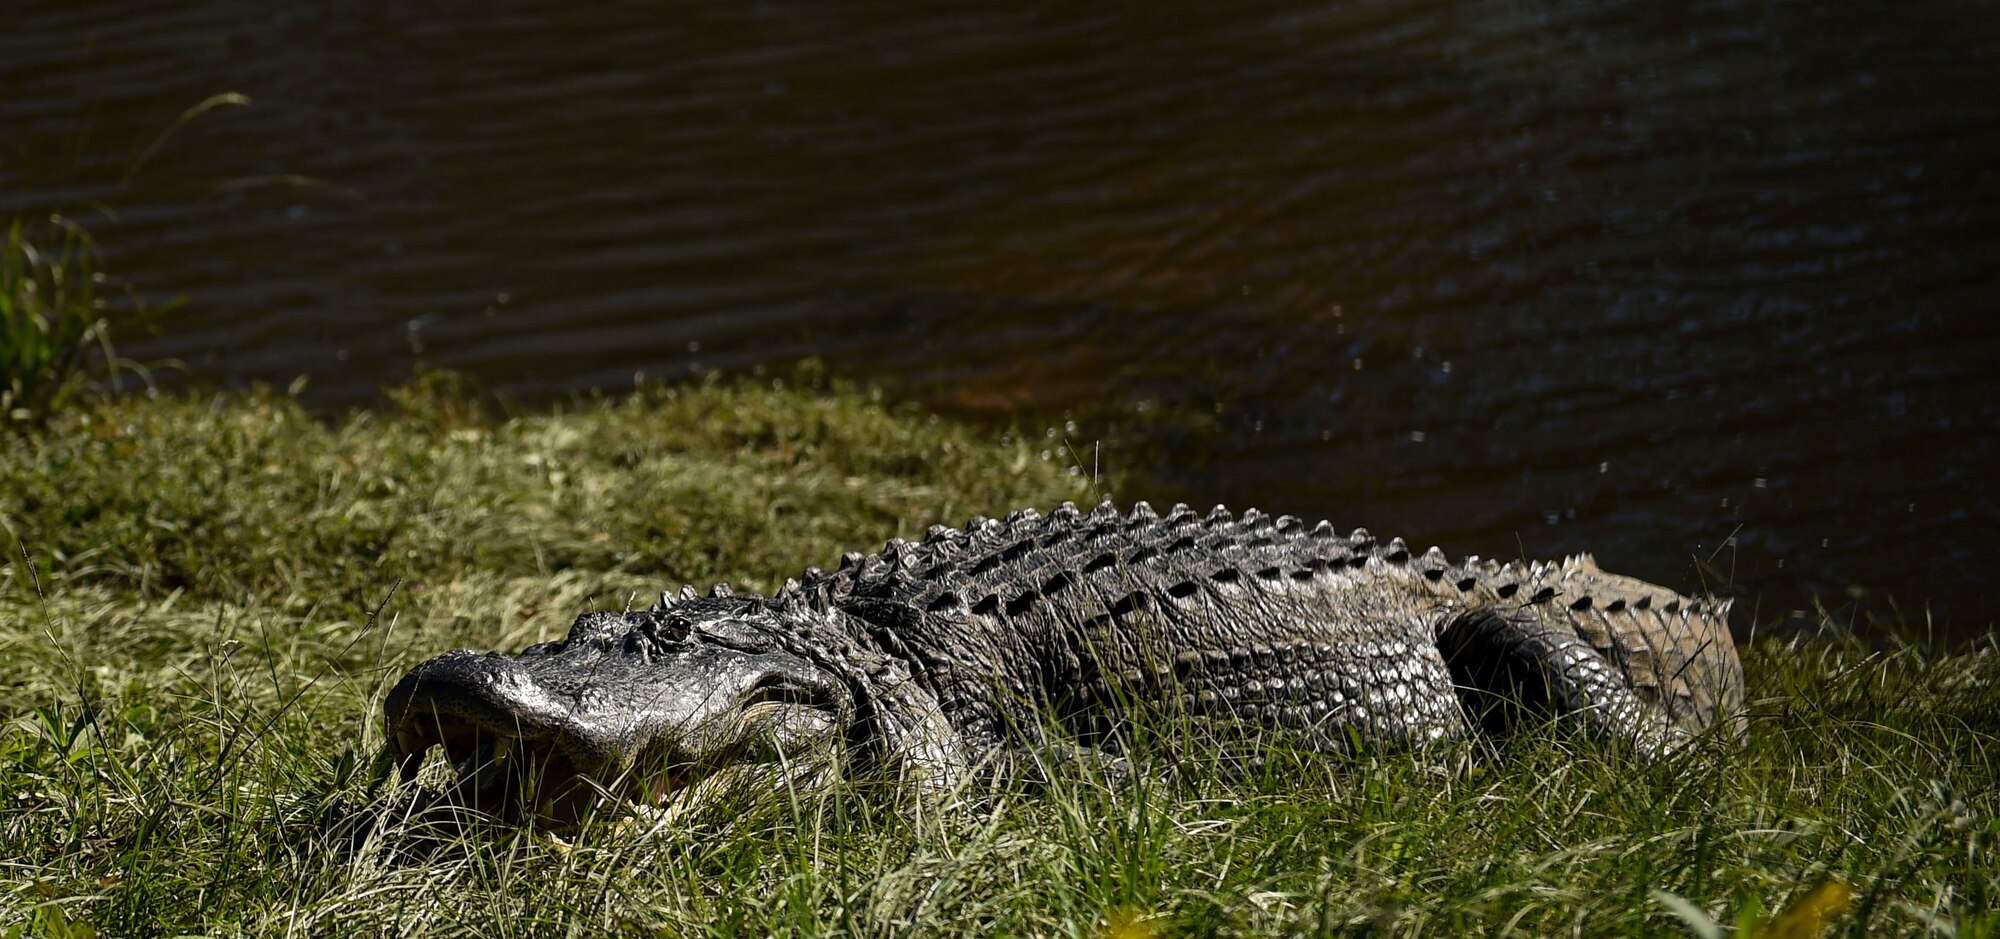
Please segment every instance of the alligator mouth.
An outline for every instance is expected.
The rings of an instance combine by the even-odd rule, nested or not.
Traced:
[[[684,812],[748,780],[799,780],[813,772],[798,751],[808,742],[824,742],[835,724],[824,710],[780,701],[758,701],[738,711],[724,743],[699,756],[668,740],[656,740],[624,767],[607,767],[578,760],[551,737],[512,733],[453,714],[425,711],[407,716],[393,735],[392,748],[403,784],[416,778],[433,749],[441,748],[454,776],[443,795],[447,803],[487,814],[509,823],[530,822],[558,829],[574,829],[600,805],[623,805],[646,812],[665,809],[670,816]]]
[[[434,748],[441,748],[455,780],[445,793],[447,802],[513,822],[534,821],[558,827],[575,827],[598,802],[611,795],[638,804],[657,804],[675,788],[665,774],[641,787],[620,785],[615,792],[597,781],[553,741],[504,733],[479,723],[448,714],[429,714],[411,717],[396,733],[393,746],[401,782],[413,781]]]

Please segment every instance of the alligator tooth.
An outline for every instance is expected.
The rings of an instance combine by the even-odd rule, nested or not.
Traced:
[[[500,737],[494,741],[491,751],[490,762],[495,765],[503,763],[511,754],[515,747],[519,743],[519,739],[514,737]]]
[[[415,778],[420,770],[429,748],[414,730],[404,729],[397,732],[396,746],[399,752],[398,761],[398,784],[406,784]]]
[[[570,856],[574,849],[573,843],[548,830],[544,829],[537,832],[537,837],[543,840],[546,845],[560,856],[566,858]]]
[[[421,752],[406,752],[398,760],[398,785],[406,784],[415,779],[421,768],[425,755]]]

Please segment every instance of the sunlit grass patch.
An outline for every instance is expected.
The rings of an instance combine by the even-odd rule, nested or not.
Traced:
[[[860,774],[812,791],[736,792],[646,836],[615,806],[562,833],[398,813],[414,799],[375,783],[381,695],[415,661],[456,645],[511,649],[560,634],[580,609],[648,603],[659,588],[724,579],[751,590],[929,523],[1088,496],[1032,453],[850,390],[805,394],[745,383],[679,388],[517,417],[484,416],[438,387],[405,388],[396,407],[325,421],[272,394],[84,403],[0,454],[0,523],[14,538],[0,590],[0,935],[91,928],[104,935],[1194,935],[1695,935],[1703,922],[1735,934],[1819,915],[1824,934],[1992,936],[1999,929],[1994,714],[2000,713],[2000,657],[1991,644],[1948,654],[1913,646],[1760,643],[1746,650],[1753,728],[1748,746],[1705,745],[1655,765],[1558,725],[1492,750],[1471,742],[1334,760],[1274,749],[1250,772],[1210,772],[1198,738],[1167,733],[1128,779],[1054,760],[1050,779],[926,800]],[[1844,910],[1822,900],[1830,882],[1852,890]]]

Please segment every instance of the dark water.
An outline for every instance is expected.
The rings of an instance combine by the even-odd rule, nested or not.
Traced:
[[[309,397],[323,405],[361,401],[423,359],[527,398],[813,357],[941,408],[1064,439],[1123,476],[1121,496],[1254,503],[1492,556],[1595,550],[1604,565],[1686,588],[1725,580],[1764,627],[1818,599],[1844,620],[1892,611],[1963,637],[1990,629],[2000,597],[2000,272],[2000,7],[1990,4],[1411,2],[912,7],[885,3],[641,4],[0,0],[0,216],[62,209],[89,220],[117,269],[153,296],[187,296],[161,338],[127,345],[138,358],[178,357],[222,383],[311,377]],[[251,97],[187,124],[123,184],[139,152],[185,108],[220,91]]]

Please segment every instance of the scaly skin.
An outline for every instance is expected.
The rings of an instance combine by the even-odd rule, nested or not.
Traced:
[[[1141,502],[1123,516],[1106,504],[1086,514],[1067,504],[1045,517],[1030,510],[953,529],[937,525],[921,543],[892,541],[877,555],[848,554],[836,572],[812,570],[771,598],[685,592],[646,612],[586,614],[565,639],[508,656],[457,651],[419,665],[391,691],[384,715],[408,775],[431,743],[444,743],[455,761],[487,762],[480,740],[518,741],[564,783],[583,777],[647,802],[729,764],[787,765],[784,753],[843,736],[852,752],[932,784],[948,784],[1054,722],[1086,750],[1116,750],[1122,726],[1145,710],[1172,713],[1227,739],[1249,740],[1268,729],[1324,752],[1346,751],[1353,737],[1409,745],[1504,726],[1524,706],[1582,715],[1594,729],[1656,757],[1717,723],[1742,734],[1742,672],[1727,627],[1728,603],[1697,600],[1599,569],[1588,556],[1532,565],[1447,560],[1437,548],[1416,555],[1402,543],[1255,512],[1197,514],[1179,505],[1162,518]],[[501,775],[464,766],[468,789],[510,793]]]

